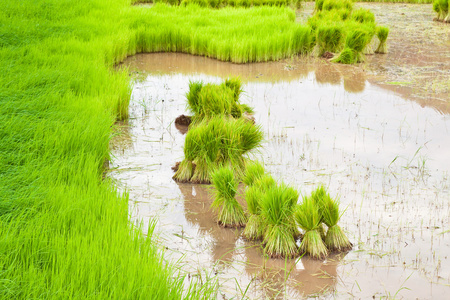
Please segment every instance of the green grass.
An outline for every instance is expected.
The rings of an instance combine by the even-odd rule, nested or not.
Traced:
[[[129,78],[126,71],[117,72],[113,70],[114,64],[137,50],[136,31],[129,25],[133,10],[127,1],[79,1],[55,0],[11,1],[1,0],[0,5],[0,121],[0,299],[180,299],[183,295],[183,278],[173,266],[167,264],[152,240],[152,229],[146,238],[140,229],[128,223],[128,195],[120,195],[108,179],[102,180],[103,164],[109,157],[109,142],[114,121],[127,117],[130,94]],[[194,285],[189,285],[184,295],[190,298],[201,298]],[[203,294],[205,300],[214,297],[214,290],[209,290],[212,294]]]

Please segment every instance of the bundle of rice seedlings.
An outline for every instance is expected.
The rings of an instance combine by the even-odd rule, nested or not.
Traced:
[[[264,238],[265,252],[272,257],[293,257],[297,255],[297,251],[294,236],[296,230],[295,223],[292,222],[295,205],[298,198],[298,194],[296,190],[282,184],[280,185],[275,185],[270,187],[261,199],[261,214],[264,219],[265,225]]]
[[[353,10],[353,1],[351,0],[325,0],[322,5],[322,10],[330,10],[345,9],[351,11]]]
[[[174,176],[173,179],[179,182],[206,183],[212,182],[210,176],[215,169],[220,166],[226,166],[232,168],[240,179],[244,173],[246,154],[259,146],[263,138],[263,134],[259,126],[257,126],[243,119],[236,119],[218,116],[209,119],[205,119],[189,130],[186,136],[184,148],[185,157]]]
[[[449,12],[450,9],[449,2],[448,0],[435,0],[433,3],[433,10],[439,15],[434,19],[437,21],[449,22],[450,21]]]
[[[302,241],[300,245],[300,253],[304,253],[309,255],[314,258],[321,259],[325,258],[328,253],[328,251],[323,241],[319,231],[319,227],[321,226],[321,219],[322,217],[319,211],[319,208],[315,201],[310,197],[304,197],[301,205],[298,205],[296,211],[294,215],[298,225],[305,231]]]
[[[318,56],[322,56],[326,51],[334,53],[337,52],[341,49],[344,40],[344,36],[345,32],[343,26],[338,23],[326,23],[319,26],[316,31],[316,41],[318,48]]]
[[[326,1],[324,0],[316,0],[315,3],[314,13],[321,11],[322,11],[324,2]]]
[[[387,53],[387,45],[386,41],[389,33],[389,27],[379,26],[376,29],[376,34],[380,42],[378,47],[375,51],[376,53],[385,54]]]
[[[255,181],[259,179],[265,174],[265,170],[263,164],[258,161],[254,161],[246,166],[245,172],[244,176],[242,180],[244,184],[248,186],[252,186]]]
[[[310,198],[313,200],[318,208],[320,223],[317,229],[320,234],[321,238],[324,240],[326,236],[325,231],[323,227],[323,222],[322,205],[322,199],[327,196],[326,188],[322,185],[312,192]]]
[[[351,63],[355,63],[364,61],[364,56],[363,51],[366,46],[371,40],[373,35],[370,30],[370,27],[360,28],[356,27],[352,27],[348,33],[346,39],[345,43],[345,47],[341,53],[330,61],[337,62],[347,64]]]
[[[358,55],[356,51],[347,47],[345,47],[339,54],[339,55],[330,60],[333,62],[345,64],[353,64],[358,62]]]
[[[245,199],[247,203],[247,208],[250,215],[246,226],[243,234],[247,239],[252,240],[257,240],[262,239],[264,234],[265,229],[265,225],[264,219],[261,213],[261,200],[267,192],[271,187],[276,185],[276,182],[271,175],[263,174],[253,181],[251,186],[246,190],[245,195]]]
[[[234,172],[228,168],[222,167],[214,171],[211,177],[214,188],[214,199],[212,206],[218,214],[218,223],[226,227],[240,227],[245,226],[247,219],[241,206],[235,198],[236,192],[237,194],[238,182],[234,176]]]
[[[337,223],[338,223],[342,215],[339,209],[339,202],[337,199],[333,200],[328,194],[324,194],[326,195],[321,199],[321,207],[322,211],[323,221],[328,227],[328,230],[325,239],[325,243],[330,251],[335,251],[344,252],[350,250],[352,247],[352,245],[340,227]]]
[[[362,24],[365,23],[375,23],[375,17],[373,13],[369,10],[360,8],[360,9],[353,10],[351,14],[351,19],[357,22]]]
[[[205,118],[208,118],[220,115],[223,116],[231,116],[234,118],[240,118],[244,112],[252,113],[253,109],[247,105],[244,105],[239,102],[239,97],[242,91],[240,78],[230,78],[221,84],[206,84],[201,81],[197,82],[190,82],[189,87],[189,91],[186,96],[188,109],[193,113],[192,119],[192,123],[196,124]]]
[[[224,85],[232,90],[233,92],[234,99],[236,102],[239,101],[240,94],[243,92],[242,87],[242,82],[239,78],[235,77],[233,78],[227,78],[224,83]]]
[[[209,1],[207,0],[182,0],[180,4],[180,6],[185,7],[189,5],[196,5],[200,7],[209,7],[210,5]]]

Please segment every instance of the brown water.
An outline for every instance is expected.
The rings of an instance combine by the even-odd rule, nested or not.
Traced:
[[[248,287],[245,297],[252,299],[270,298],[289,299],[319,295],[324,298],[346,298],[393,297],[409,299],[444,299],[450,290],[450,178],[450,116],[433,108],[425,107],[369,83],[360,68],[332,65],[320,61],[296,60],[264,64],[237,65],[185,54],[150,54],[131,57],[125,63],[136,78],[133,84],[130,121],[119,126],[118,134],[112,141],[113,159],[109,175],[116,180],[119,187],[129,192],[131,218],[147,224],[153,217],[158,220],[156,231],[169,259],[180,262],[182,271],[203,279],[217,278],[219,282],[219,298],[242,297]],[[229,75],[240,75],[245,84],[241,101],[254,107],[256,122],[262,125],[266,135],[263,147],[253,156],[262,160],[274,177],[291,184],[307,195],[322,182],[327,186],[332,195],[339,196],[345,212],[340,223],[355,246],[347,255],[331,256],[324,262],[305,258],[294,260],[268,259],[263,255],[259,245],[242,239],[239,230],[219,227],[216,223],[214,214],[209,208],[212,200],[205,185],[179,184],[173,181],[171,166],[183,158],[184,136],[175,127],[174,120],[178,115],[187,113],[185,95],[190,80],[202,80],[206,82],[219,82]]]

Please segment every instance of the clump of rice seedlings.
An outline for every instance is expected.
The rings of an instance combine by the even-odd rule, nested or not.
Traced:
[[[340,52],[338,56],[335,57],[330,61],[333,62],[345,64],[353,64],[358,62],[358,56],[355,50],[354,50],[347,47]]]
[[[356,63],[364,61],[364,56],[363,51],[364,49],[370,41],[372,37],[371,33],[368,30],[359,28],[353,28],[347,35],[345,43],[345,47],[341,53],[335,58],[330,61],[337,62],[347,64]]]
[[[387,49],[387,43],[386,43],[389,32],[389,27],[379,26],[376,28],[376,34],[380,42],[378,48],[374,51],[377,53],[385,54],[388,52]]]
[[[353,8],[353,1],[351,0],[325,0],[322,5],[322,10],[327,10],[346,9],[352,12]]]
[[[188,109],[193,113],[192,123],[195,124],[206,118],[208,118],[219,115],[226,116],[231,116],[234,118],[240,118],[244,112],[250,113],[254,110],[247,105],[240,104],[239,97],[242,92],[242,84],[239,78],[230,78],[221,84],[206,84],[201,81],[197,82],[190,82],[189,87],[189,91],[186,96]]]
[[[323,221],[322,208],[321,204],[322,200],[327,194],[325,189],[323,185],[320,185],[316,190],[312,192],[310,197],[315,203],[319,209],[319,214],[320,224],[318,225],[318,229],[317,229],[320,234],[321,237],[324,241],[326,234],[325,236],[325,231],[323,227]]]
[[[247,203],[247,208],[250,215],[243,234],[247,239],[252,240],[257,240],[262,239],[265,229],[264,220],[261,214],[261,206],[260,202],[269,188],[276,185],[276,183],[272,176],[268,175],[263,175],[255,180],[249,188],[245,191],[245,199]]]
[[[242,180],[244,184],[248,186],[253,186],[254,182],[261,178],[265,174],[265,170],[263,164],[258,161],[254,161],[246,166],[245,172],[244,176]]]
[[[228,117],[218,116],[209,119],[205,119],[189,130],[186,136],[184,148],[184,153],[185,157],[174,176],[173,179],[179,182],[206,183],[212,182],[210,176],[215,169],[220,166],[232,167],[239,179],[243,176],[245,167],[246,154],[259,146],[263,138],[263,134],[260,127],[253,124],[243,119],[235,119]]]
[[[226,227],[240,227],[245,226],[247,219],[242,207],[235,198],[238,186],[238,182],[235,178],[234,173],[230,168],[225,167],[221,167],[212,173],[212,182],[214,186],[214,199],[212,206],[218,214],[218,223]]]
[[[344,39],[344,28],[339,24],[323,24],[318,27],[316,31],[316,41],[318,48],[318,56],[322,56],[326,52],[338,52],[342,46]]]
[[[373,13],[369,10],[360,8],[361,9],[353,10],[351,14],[351,19],[359,23],[364,24],[371,23],[375,23],[375,17]]]
[[[316,0],[315,3],[314,13],[321,11],[322,11],[324,2],[326,1],[324,0]]]
[[[317,259],[322,259],[326,257],[328,253],[327,249],[320,234],[319,229],[322,226],[321,223],[322,216],[319,210],[319,208],[316,202],[313,198],[309,197],[304,197],[301,205],[298,205],[294,215],[297,223],[305,232],[302,241],[300,245],[300,254],[304,253],[309,255]]]
[[[352,247],[352,245],[347,237],[342,230],[338,223],[342,215],[339,209],[339,201],[336,199],[333,200],[328,193],[324,193],[326,194],[322,197],[320,206],[322,211],[323,221],[328,227],[328,230],[325,239],[325,243],[330,251],[337,251],[342,252],[350,250]]]
[[[437,18],[434,19],[437,21],[450,22],[449,9],[450,11],[450,5],[448,0],[435,0],[433,3],[433,10],[438,13]]]
[[[266,253],[272,257],[293,257],[297,255],[297,251],[294,237],[296,229],[295,222],[293,222],[293,216],[294,210],[298,197],[298,192],[294,189],[283,184],[279,185],[275,185],[270,187],[261,199],[261,214],[265,221],[264,242],[265,246],[264,249]]]

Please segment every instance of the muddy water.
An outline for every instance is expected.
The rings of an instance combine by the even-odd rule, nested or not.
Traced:
[[[235,65],[201,57],[179,54],[150,54],[131,57],[126,63],[134,77],[130,122],[118,126],[118,135],[112,140],[113,161],[110,176],[115,179],[119,187],[129,192],[131,219],[147,224],[153,217],[158,220],[156,230],[160,244],[167,248],[166,255],[170,260],[180,261],[182,271],[203,280],[215,278],[219,281],[219,298],[246,297],[253,299],[269,298],[290,299],[320,295],[324,298],[353,298],[386,297],[432,299],[444,299],[450,287],[450,177],[450,116],[432,108],[425,107],[369,83],[360,68],[331,65],[323,62],[293,60],[266,64]],[[240,230],[226,229],[216,225],[214,214],[209,208],[212,201],[206,185],[178,184],[172,180],[171,166],[182,159],[184,136],[176,128],[173,122],[178,115],[186,113],[185,98],[189,81],[219,82],[228,75],[239,75],[245,83],[242,101],[254,107],[256,121],[264,127],[265,141],[262,148],[252,156],[262,160],[274,177],[291,184],[307,195],[322,182],[332,194],[340,197],[342,208],[347,208],[341,222],[355,248],[346,255],[333,255],[323,262],[305,258],[294,260],[267,259],[263,254],[259,245],[242,239]]]

